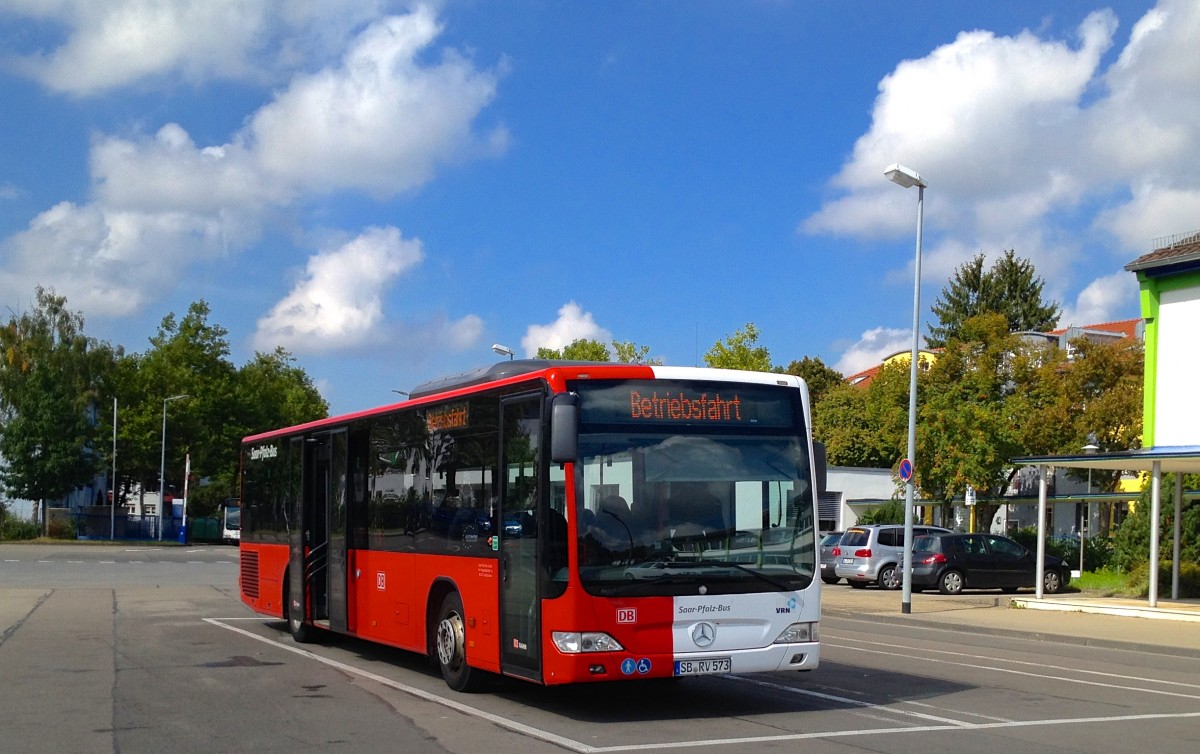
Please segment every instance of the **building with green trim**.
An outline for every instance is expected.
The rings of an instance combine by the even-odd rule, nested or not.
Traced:
[[[1200,446],[1200,404],[1194,382],[1200,374],[1200,297],[1200,232],[1161,240],[1156,249],[1126,265],[1125,270],[1136,273],[1140,288],[1140,305],[1145,324],[1145,367],[1143,429],[1143,446],[1148,447]]]

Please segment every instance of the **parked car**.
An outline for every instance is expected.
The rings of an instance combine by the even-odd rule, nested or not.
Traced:
[[[877,583],[882,589],[900,589],[899,568],[903,563],[904,539],[904,525],[884,524],[880,525],[867,525],[848,528],[833,553],[836,560],[834,574],[837,578],[845,578],[851,587],[862,588],[871,583]],[[914,537],[934,533],[950,533],[948,529],[925,525],[915,525],[913,529]]]
[[[1036,555],[1026,547],[1005,536],[993,534],[943,534],[914,537],[912,585],[914,589],[937,587],[942,594],[958,594],[964,589],[999,589],[1011,593],[1022,587],[1033,587],[1036,583]],[[1046,593],[1058,593],[1070,582],[1070,567],[1063,559],[1047,554],[1043,566],[1043,588]]]
[[[834,549],[840,542],[843,535],[842,530],[823,534],[819,546],[820,572],[823,582],[829,584],[836,584],[841,580],[834,573],[836,559],[834,553]]]

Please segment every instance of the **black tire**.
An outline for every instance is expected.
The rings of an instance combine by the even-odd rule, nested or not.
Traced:
[[[1056,570],[1050,569],[1043,572],[1043,578],[1044,592],[1051,594],[1059,593],[1064,587],[1064,581],[1063,574]]]
[[[289,631],[296,643],[314,643],[317,639],[318,629],[303,622],[302,613],[297,613],[290,597],[290,589],[285,587],[284,598],[284,611]]]
[[[1000,590],[1006,594],[1012,594],[1018,592],[1019,587],[1004,587]]]
[[[447,684],[452,690],[460,692],[470,692],[479,690],[483,682],[483,672],[473,668],[467,663],[465,629],[465,612],[458,592],[450,592],[443,601],[434,630],[434,652],[443,677]]]
[[[825,584],[835,585],[839,583],[840,579],[832,577],[823,577],[822,580]]]
[[[895,590],[901,588],[903,582],[897,576],[895,565],[889,564],[883,567],[879,573],[878,580],[878,584],[881,588],[889,590]]]
[[[939,590],[942,594],[951,595],[956,595],[961,594],[965,584],[965,579],[961,572],[954,570],[948,570],[941,575],[938,581]]]
[[[866,587],[867,583],[862,581],[850,580],[848,578],[847,583],[853,588],[858,589],[862,589]]]

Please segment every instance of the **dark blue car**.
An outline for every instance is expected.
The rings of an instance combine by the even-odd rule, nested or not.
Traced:
[[[1024,546],[1007,537],[991,534],[947,534],[925,535],[914,539],[912,585],[914,589],[937,588],[942,594],[958,594],[964,589],[1000,589],[1008,594],[1024,587],[1034,587],[1036,583],[1036,555]],[[1043,566],[1043,590],[1047,593],[1058,593],[1070,582],[1070,568],[1063,559],[1046,554]]]

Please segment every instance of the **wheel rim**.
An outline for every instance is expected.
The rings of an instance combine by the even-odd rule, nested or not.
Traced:
[[[896,578],[896,572],[894,568],[887,568],[882,572],[880,581],[883,586],[888,589],[895,589],[898,584],[898,580]]]
[[[1044,583],[1045,591],[1053,593],[1058,591],[1059,585],[1059,577],[1057,573],[1053,571],[1047,571],[1044,576]]]
[[[943,577],[943,582],[947,591],[954,593],[958,593],[962,588],[962,577],[956,572],[950,572]]]
[[[464,639],[465,633],[461,617],[456,613],[450,613],[439,623],[437,631],[437,651],[439,659],[442,665],[453,669],[457,667],[465,656],[464,647]]]

